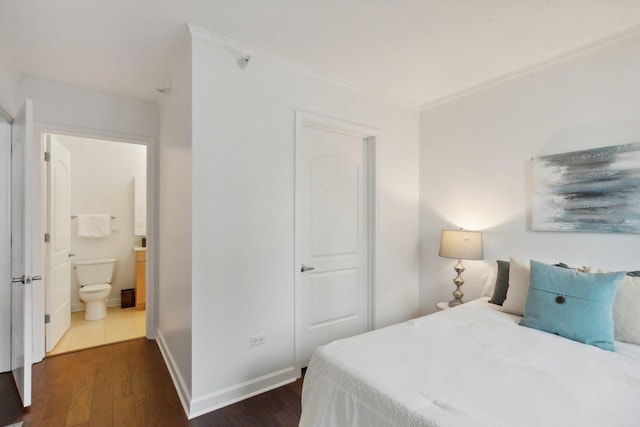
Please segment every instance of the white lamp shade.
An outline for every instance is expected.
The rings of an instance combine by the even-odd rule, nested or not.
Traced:
[[[439,256],[449,258],[465,260],[479,260],[483,259],[483,246],[482,233],[475,231],[451,230],[443,230],[440,245]]]

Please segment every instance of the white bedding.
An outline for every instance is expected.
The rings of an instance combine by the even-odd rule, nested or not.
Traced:
[[[640,426],[640,346],[616,342],[616,352],[612,352],[518,325],[520,317],[504,313],[483,298],[455,308],[329,344],[316,349],[307,370],[303,385],[301,426],[371,427],[386,426]]]

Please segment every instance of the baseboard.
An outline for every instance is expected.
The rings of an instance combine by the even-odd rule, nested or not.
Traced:
[[[194,400],[191,403],[188,415],[190,419],[221,408],[238,402],[262,393],[296,381],[296,371],[294,367],[290,367],[262,376],[258,377],[242,383],[223,389]]]
[[[215,392],[200,398],[192,400],[188,388],[177,367],[161,331],[156,330],[157,342],[166,364],[184,410],[189,419],[202,415],[238,402],[262,393],[296,381],[296,367],[285,368]]]
[[[186,415],[190,418],[190,410],[191,396],[187,386],[174,360],[163,336],[160,330],[156,330],[156,341],[167,366],[171,377]]]

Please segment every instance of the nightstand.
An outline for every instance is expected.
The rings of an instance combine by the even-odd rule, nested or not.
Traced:
[[[446,310],[447,309],[452,308],[449,306],[449,302],[438,302],[436,305],[438,311]]]

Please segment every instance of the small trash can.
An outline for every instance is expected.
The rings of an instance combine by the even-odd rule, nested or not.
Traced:
[[[122,289],[121,292],[121,308],[127,308],[134,307],[135,305],[135,289]]]

